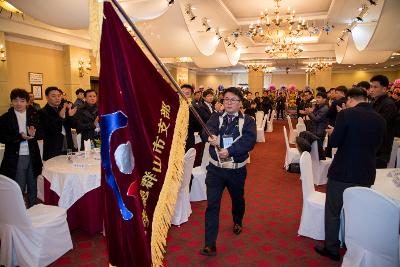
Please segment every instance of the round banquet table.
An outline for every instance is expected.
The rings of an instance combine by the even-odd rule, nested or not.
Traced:
[[[101,186],[101,176],[100,159],[94,159],[92,155],[88,158],[73,156],[73,161],[68,159],[66,155],[61,155],[43,162],[42,176],[44,177],[44,200],[45,204],[56,205],[67,209],[67,220],[71,230],[78,228],[84,230],[90,234],[94,234],[102,231],[103,227],[103,212]]]
[[[400,177],[400,169],[399,168],[395,169],[377,169],[376,172],[375,184],[371,188],[389,197],[399,204],[399,208],[400,206],[400,183],[398,186],[394,181],[395,177],[394,173],[395,174]]]

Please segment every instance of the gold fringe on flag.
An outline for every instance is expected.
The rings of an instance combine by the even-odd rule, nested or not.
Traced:
[[[90,1],[89,2],[90,18],[89,27],[89,33],[91,44],[92,54],[96,59],[96,63],[97,69],[99,72],[100,68],[100,56],[99,54],[102,28],[103,18],[103,9],[104,1],[102,0],[92,0]]]
[[[173,138],[169,158],[169,162],[163,186],[154,212],[152,226],[151,247],[152,265],[155,267],[162,266],[162,263],[165,251],[167,234],[171,224],[171,220],[174,213],[178,192],[180,187],[183,173],[183,169],[185,150],[185,146],[188,128],[189,112],[189,108],[187,102],[180,97],[180,106],[177,115]]]

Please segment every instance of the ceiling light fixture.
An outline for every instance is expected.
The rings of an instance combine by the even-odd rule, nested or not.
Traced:
[[[172,6],[174,4],[174,0],[167,0],[168,4],[168,6]]]
[[[298,56],[302,51],[303,53],[303,49],[293,41],[286,40],[285,38],[281,39],[276,40],[278,41],[273,41],[271,46],[266,47],[265,51],[270,57],[275,58],[290,58]]]
[[[211,30],[211,26],[208,24],[209,20],[209,18],[208,20],[205,16],[202,20],[202,24],[205,29],[206,33],[207,32]]]
[[[195,9],[190,5],[192,4],[187,4],[185,7],[185,13],[188,17],[190,21],[194,21],[196,18],[196,17],[193,12],[192,10]]]
[[[328,70],[328,69],[332,68],[332,64],[334,63],[334,59],[330,58],[316,58],[318,59],[314,59],[314,61],[308,62],[308,64],[306,68],[306,73],[314,73],[318,71]],[[350,68],[351,66],[352,65],[347,66]]]

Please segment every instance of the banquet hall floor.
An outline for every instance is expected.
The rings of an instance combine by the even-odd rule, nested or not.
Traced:
[[[233,266],[238,267],[263,266],[322,266],[327,267],[340,265],[316,254],[313,247],[321,242],[297,235],[302,206],[301,185],[298,174],[287,173],[282,167],[285,153],[285,148],[283,136],[283,125],[287,124],[286,121],[274,121],[274,133],[266,133],[266,143],[257,143],[251,154],[251,162],[248,166],[248,173],[245,190],[246,206],[246,212],[243,223],[243,231],[238,237],[232,233],[231,203],[228,192],[224,192],[221,209],[219,235],[217,243],[218,256],[212,257],[199,256],[199,249],[203,246],[204,234],[204,213],[206,206],[206,202],[192,202],[192,208],[193,212],[188,222],[179,227],[171,226],[167,241],[167,252],[165,258],[165,266],[173,267],[178,266]],[[66,254],[51,266],[108,266],[106,244],[103,235],[89,236],[81,231],[72,231],[74,249]],[[324,190],[323,186],[317,190]]]

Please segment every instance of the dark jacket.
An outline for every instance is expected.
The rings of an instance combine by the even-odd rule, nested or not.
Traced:
[[[374,184],[376,169],[376,163],[375,156],[383,139],[386,125],[384,118],[374,111],[368,103],[361,103],[354,107],[346,109],[338,113],[336,121],[336,125],[330,139],[333,148],[337,146],[338,150],[328,171],[328,178],[338,181],[350,183],[355,183],[367,186]]]
[[[0,173],[12,179],[15,179],[19,154],[20,144],[24,140],[21,136],[16,115],[13,108],[11,108],[0,117],[0,142],[5,144],[4,158],[3,158],[0,169]],[[36,177],[41,174],[42,168],[42,163],[39,148],[36,137],[37,131],[34,138],[28,141],[29,153],[32,165],[34,177]],[[26,120],[27,126],[34,126],[37,130],[39,127],[39,122],[37,112],[32,108],[28,108],[26,112],[27,119]]]
[[[336,100],[334,100],[329,108],[327,115],[327,117],[329,121],[328,124],[334,127],[335,125],[336,117],[338,113],[337,110],[337,106],[341,107],[343,106],[341,105],[346,103],[346,98],[344,97],[341,98]]]
[[[95,121],[98,115],[98,109],[97,105],[90,105],[86,103],[80,108],[79,108],[77,112],[73,118],[75,122],[76,129],[78,134],[81,134],[82,138],[81,137],[82,142],[89,139],[94,139],[98,137],[98,133],[95,131],[96,125],[95,126]]]
[[[328,120],[327,116],[328,110],[329,109],[327,105],[318,106],[320,105],[316,106],[312,113],[308,115],[311,121],[311,132],[313,133],[320,138],[321,138],[325,137],[326,133],[326,129],[328,124]]]
[[[200,116],[205,123],[208,121],[214,111],[215,110],[211,111],[209,108],[206,103],[205,104],[203,100],[197,107],[197,110]],[[211,105],[212,107],[213,110],[213,105]]]
[[[272,108],[272,104],[273,104],[271,100],[268,96],[263,96],[260,105],[260,107],[262,108],[258,109],[264,112],[264,114],[268,114],[269,110],[273,109]]]
[[[242,136],[228,148],[229,155],[233,158],[234,162],[239,163],[243,162],[248,158],[249,154],[248,154],[253,148],[256,142],[256,124],[254,118],[249,116],[245,116],[239,112],[239,115],[235,118],[232,121],[228,126],[226,113],[214,113],[210,119],[207,123],[207,127],[213,135],[220,136],[220,146],[223,147],[223,143],[222,136],[225,134],[233,135],[234,141],[239,135],[239,117],[244,118],[244,122],[242,132]],[[210,155],[214,160],[218,160],[215,147],[210,145]],[[203,130],[202,136],[201,136],[204,142],[208,140],[207,134]],[[223,118],[223,122],[220,129],[219,126],[220,122],[219,118],[221,117]]]
[[[392,148],[393,140],[394,140],[395,122],[397,111],[395,103],[387,95],[383,95],[378,98],[372,102],[373,109],[377,112],[385,119],[386,123],[386,133],[377,154],[377,159],[378,161],[387,163],[389,161]]]
[[[278,96],[276,100],[276,108],[279,109],[283,109],[285,106],[286,98],[283,96]]]
[[[43,139],[43,160],[47,160],[56,156],[64,154],[64,136],[62,133],[62,126],[64,126],[66,134],[67,147],[72,150],[74,147],[72,139],[71,130],[72,119],[68,115],[66,111],[66,118],[64,119],[59,116],[60,108],[54,108],[47,104],[39,111],[40,122]]]
[[[191,110],[189,110],[189,116],[188,133],[186,142],[185,151],[187,151],[191,148],[194,148],[195,142],[195,138],[194,133],[197,132],[201,132],[202,129],[201,124],[200,124]],[[198,110],[198,106],[193,106],[197,112]]]

